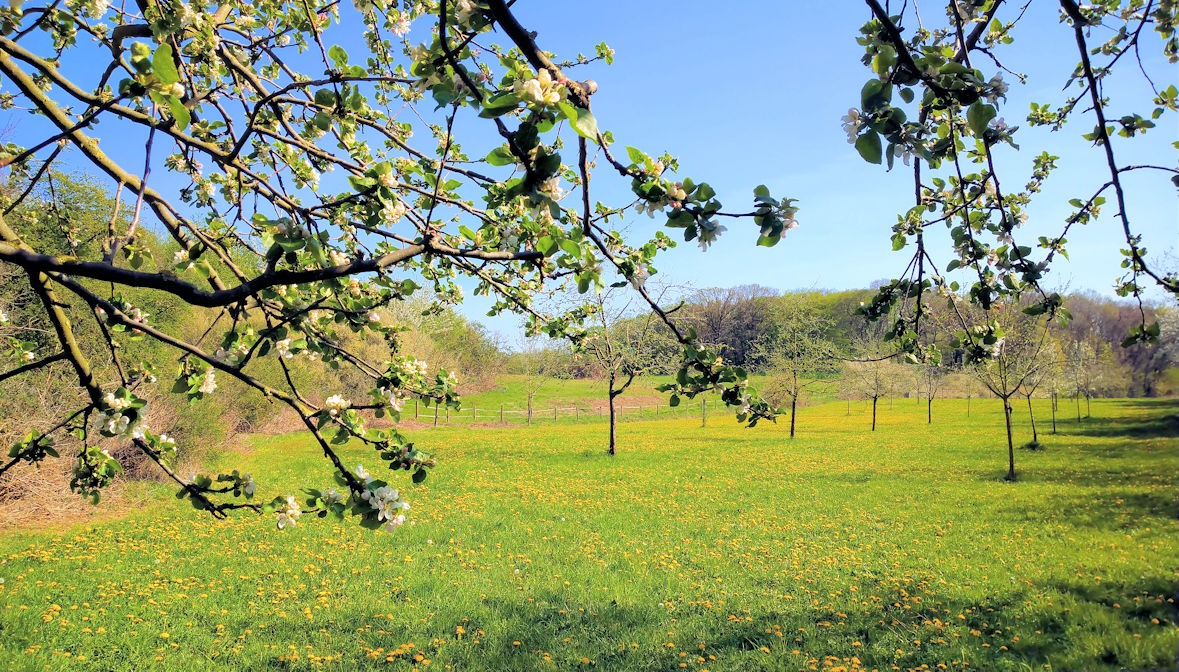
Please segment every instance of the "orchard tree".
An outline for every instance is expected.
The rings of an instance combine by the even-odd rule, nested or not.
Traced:
[[[752,354],[761,362],[769,377],[765,390],[766,399],[780,403],[774,396],[781,397],[781,401],[790,400],[790,438],[795,437],[798,400],[809,388],[823,380],[816,375],[831,369],[836,353],[827,336],[834,322],[817,309],[807,297],[799,295],[788,295],[774,300],[767,309],[767,328],[754,344]]]
[[[1055,373],[1057,360],[1056,356],[1057,348],[1055,342],[1049,337],[1036,352],[1031,355],[1036,360],[1024,380],[1020,390],[1025,397],[1027,402],[1032,433],[1032,441],[1024,446],[1029,449],[1036,450],[1042,447],[1038,439],[1038,434],[1032,400],[1042,386],[1050,385]],[[1053,412],[1053,423],[1055,432],[1055,416]]]
[[[892,356],[882,354],[878,348],[865,349],[861,359],[844,362],[844,384],[862,398],[870,399],[872,403],[872,417],[871,430],[875,432],[877,424],[877,412],[879,399],[887,397],[892,391],[898,375],[902,373],[901,366],[892,360]]]
[[[649,311],[644,315],[634,315],[634,296],[627,294],[625,299],[616,293],[619,288],[613,287],[596,295],[594,320],[597,324],[578,343],[578,350],[594,362],[606,377],[609,418],[608,455],[616,455],[617,439],[617,414],[616,401],[633,383],[637,377],[662,370],[676,355],[676,343],[667,336],[665,331],[657,328],[659,323],[654,313]]]
[[[600,287],[607,268],[630,280],[652,273],[656,254],[675,244],[664,231],[632,244],[610,226],[628,210],[662,215],[668,227],[707,248],[723,230],[726,213],[708,184],[678,176],[675,158],[615,147],[590,110],[597,83],[575,79],[578,64],[613,56],[604,44],[593,59],[553,60],[517,20],[504,0],[318,2],[110,3],[13,1],[0,8],[0,105],[31,113],[0,157],[15,182],[29,187],[5,200],[0,218],[0,263],[19,268],[53,336],[53,345],[31,354],[19,340],[11,349],[10,378],[63,361],[82,390],[73,410],[44,422],[14,445],[0,471],[57,456],[58,438],[75,436],[73,489],[94,499],[120,469],[119,461],[97,447],[98,436],[127,440],[179,485],[179,496],[219,518],[236,509],[274,512],[279,527],[294,526],[304,512],[339,518],[352,513],[365,527],[393,529],[404,522],[407,504],[388,475],[344,463],[337,447],[353,440],[372,448],[373,458],[420,481],[435,462],[400,431],[366,428],[361,410],[397,417],[407,399],[457,407],[456,376],[398,352],[399,325],[382,321],[382,309],[427,287],[445,304],[462,300],[462,282],[493,299],[492,312],[513,311],[527,317],[530,331],[577,341],[584,337],[585,309],[552,316],[535,307],[534,294],[565,282],[584,292]],[[228,376],[296,412],[334,470],[335,485],[308,484],[304,496],[277,495],[266,506],[254,501],[255,479],[238,471],[183,479],[170,464],[175,443],[143,421],[151,370],[169,378],[172,392],[200,404]],[[115,195],[103,241],[88,250],[67,226],[52,246],[42,245],[10,215],[68,153],[103,179]],[[684,358],[675,383],[667,386],[674,398],[717,389],[750,426],[774,413],[746,387],[745,376],[674,323],[640,284],[635,291],[680,344]],[[133,288],[175,297],[207,314],[217,329],[195,343],[186,341],[129,300]],[[349,391],[315,404],[290,374],[307,357],[358,371],[371,383],[361,398]],[[795,224],[793,203],[758,187],[752,209],[730,215],[754,222],[761,245],[773,245]],[[591,173],[599,163],[606,175],[629,183],[633,201],[598,204],[590,191]],[[365,359],[341,344],[346,331],[378,336],[388,343],[383,359]],[[120,345],[132,336],[150,339],[168,352],[154,361],[126,361]],[[281,365],[286,381],[275,385],[253,374],[260,359]],[[160,230],[176,251],[165,258],[144,244],[149,230]],[[81,342],[77,322],[98,319],[97,348]]]
[[[923,364],[917,372],[917,382],[919,394],[926,400],[927,410],[927,424],[932,424],[932,403],[945,381],[946,373],[943,368],[935,364]]]
[[[1008,453],[1008,469],[1005,480],[1016,481],[1012,420],[1012,398],[1049,363],[1044,354],[1048,328],[1045,323],[1021,312],[1016,305],[994,310],[997,315],[985,325],[972,327],[971,331],[977,339],[978,346],[990,349],[986,356],[974,355],[971,371],[980,383],[1001,400],[1003,405]]]

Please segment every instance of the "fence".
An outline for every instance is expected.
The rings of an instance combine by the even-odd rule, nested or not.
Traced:
[[[435,406],[426,407],[415,400],[411,416],[416,421],[435,424],[476,423],[523,424],[530,425],[537,422],[571,421],[575,422],[604,420],[608,418],[609,411],[607,406],[577,406],[541,408],[509,408],[503,404],[490,408],[474,406],[457,410]],[[681,418],[696,416],[700,417],[702,425],[706,425],[710,405],[714,406],[721,402],[702,399],[698,402],[686,401],[675,407],[664,404],[619,404],[615,406],[617,420],[621,422]],[[408,408],[402,411],[402,418],[410,417]]]

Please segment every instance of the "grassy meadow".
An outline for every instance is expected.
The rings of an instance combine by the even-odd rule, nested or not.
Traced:
[[[303,517],[297,528],[278,532],[271,517],[240,516],[222,523],[196,512],[161,488],[156,507],[80,527],[0,532],[0,668],[18,670],[668,670],[1034,670],[1175,669],[1179,640],[1174,595],[1179,573],[1177,401],[1094,401],[1092,419],[1062,419],[1054,436],[1042,401],[1041,451],[1018,451],[1019,483],[1002,482],[1006,457],[999,402],[955,400],[935,401],[933,425],[925,424],[923,402],[881,402],[879,430],[870,434],[866,405],[835,403],[802,409],[797,440],[787,439],[787,422],[744,430],[718,414],[702,429],[698,417],[623,424],[617,458],[604,455],[604,422],[552,422],[527,428],[441,427],[416,431],[415,438],[440,460],[427,482],[408,489],[413,522],[392,535]],[[304,435],[257,438],[250,453],[229,455],[224,466],[265,474],[258,495],[264,501],[311,477],[323,487],[331,483],[325,462]],[[348,463],[377,467],[376,456],[358,447],[348,449]],[[1017,408],[1018,433],[1028,441],[1026,412]]]

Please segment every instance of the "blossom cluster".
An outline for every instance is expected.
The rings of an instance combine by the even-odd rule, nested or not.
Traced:
[[[289,527],[296,527],[298,519],[302,514],[302,511],[294,496],[287,495],[285,502],[285,506],[277,511],[277,528],[282,529]]]
[[[518,81],[514,87],[514,91],[523,100],[534,105],[557,105],[565,96],[566,90],[562,83],[554,79],[547,69],[541,69],[537,77]]]
[[[391,532],[405,523],[406,517],[403,511],[409,510],[410,505],[402,499],[398,490],[387,485],[383,485],[374,489],[367,489],[361,494],[361,498],[375,511],[378,520],[385,523],[386,530]]]

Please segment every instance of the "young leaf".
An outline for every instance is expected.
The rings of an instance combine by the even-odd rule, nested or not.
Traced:
[[[880,138],[876,132],[870,130],[866,133],[858,137],[855,143],[855,147],[863,159],[870,163],[877,164],[881,164],[882,160],[882,146]]]

